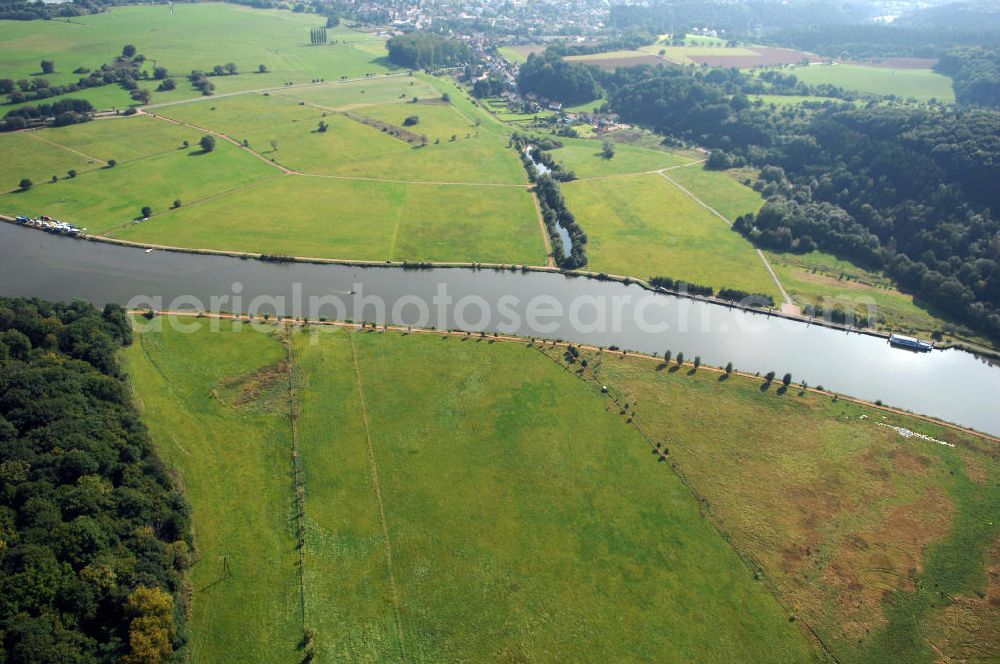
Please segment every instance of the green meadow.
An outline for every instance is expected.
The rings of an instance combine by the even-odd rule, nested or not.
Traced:
[[[690,197],[659,174],[643,174],[636,176],[566,183],[562,188],[569,207],[589,237],[588,247],[589,270],[642,277],[665,276],[720,288],[729,287],[779,297],[775,284],[751,244],[730,229],[726,223],[706,210]]]
[[[245,661],[296,662],[296,645],[302,637],[302,614],[296,565],[297,555],[290,519],[294,515],[290,476],[290,432],[287,402],[272,384],[266,393],[246,399],[244,384],[258,379],[254,371],[280,363],[285,356],[281,344],[265,334],[143,334],[126,357],[135,398],[160,453],[195,509],[192,521],[198,559],[189,576],[194,596],[190,648],[191,662]]]
[[[179,126],[142,115],[135,115],[127,118],[118,118],[29,132],[33,136],[104,162],[113,159],[120,164],[182,149],[185,140],[195,149],[204,132]]]
[[[615,152],[612,158],[608,159],[603,156],[603,141],[558,138],[564,146],[551,151],[552,156],[567,168],[575,173],[577,177],[583,179],[650,172],[684,164],[691,161],[684,156],[660,150],[656,150],[619,143],[614,144]]]
[[[757,192],[740,182],[728,172],[706,170],[701,163],[670,170],[668,176],[725,217],[731,222],[741,215],[757,212],[763,205],[763,197]]]
[[[156,92],[157,82],[150,80],[147,86],[153,94],[154,103],[200,96],[184,78],[193,69],[209,71],[215,66],[232,62],[238,65],[240,75],[213,77],[216,94],[310,82],[315,79],[335,80],[383,73],[392,70],[379,37],[343,28],[328,29],[328,45],[312,46],[309,42],[309,29],[323,26],[323,19],[315,15],[274,10],[257,10],[230,4],[199,3],[193,4],[159,5],[110,8],[107,12],[64,20],[36,21],[0,21],[0,58],[5,76],[15,80],[39,74],[39,61],[44,58],[55,61],[56,73],[44,77],[53,84],[74,83],[81,75],[71,73],[79,66],[95,69],[119,55],[124,44],[132,44],[147,58],[146,67],[152,73],[153,62],[167,69],[178,83],[176,91]],[[100,108],[128,106],[128,96],[115,85],[72,93],[74,98],[87,98]],[[268,72],[258,73],[258,66],[264,64]]]
[[[414,97],[421,99],[431,99],[440,98],[441,94],[427,79],[418,75],[394,75],[359,81],[351,81],[336,85],[311,86],[272,91],[272,95],[306,103],[329,111],[339,111],[379,104],[410,100]]]
[[[75,178],[37,185],[28,191],[7,194],[0,198],[0,207],[13,213],[34,216],[45,214],[85,227],[92,233],[105,233],[126,225],[139,216],[142,207],[150,206],[155,214],[170,210],[176,199],[187,205],[272,176],[277,173],[274,169],[231,144],[220,141],[215,150],[206,154],[196,147],[166,153],[108,168],[91,170]]]
[[[879,411],[822,393],[800,391],[796,376],[790,389],[763,386],[760,378],[733,376],[726,379],[717,371],[667,368],[655,360],[585,352],[588,368],[577,372],[592,386],[607,385],[617,404],[628,404],[633,423],[652,440],[663,440],[673,463],[703,500],[703,507],[729,535],[730,541],[758,571],[758,577],[777,592],[799,621],[814,629],[837,661],[848,663],[986,661],[1000,633],[995,569],[1000,562],[1000,525],[994,517],[1000,507],[1000,472],[994,442],[904,415]],[[890,425],[933,438],[903,437]]]
[[[298,95],[287,96],[251,94],[165,107],[153,111],[167,118],[224,133],[280,165],[309,174],[338,175],[375,179],[484,184],[527,184],[525,173],[514,152],[506,148],[507,137],[486,124],[489,115],[474,106],[464,107],[454,95],[450,103],[440,100],[443,93],[424,79],[414,77],[420,88],[387,86],[383,91],[396,96],[395,90],[422,91],[424,102],[375,103],[370,105],[349,101],[369,86],[368,82],[335,83],[311,90],[310,102]],[[414,145],[372,126],[369,121],[385,123],[427,137],[428,145]],[[323,94],[337,95],[344,114],[313,100]],[[404,120],[414,114],[421,120],[415,126],[403,127]],[[319,131],[320,121],[329,126],[326,132]],[[383,79],[401,84],[404,79]]]
[[[654,659],[666,653],[683,661],[811,661],[814,656],[804,633],[703,516],[698,502],[601,392],[525,344],[432,335],[322,330],[291,328],[289,366],[280,329],[211,332],[205,319],[200,332],[181,334],[162,319],[163,331],[139,334],[126,362],[152,438],[182,481],[193,507],[197,553],[191,652],[197,661],[299,661],[303,632],[309,631],[317,661],[616,661]],[[296,509],[292,477],[294,443],[305,508]],[[304,534],[300,586],[295,534],[300,523]],[[287,424],[293,411],[296,422],[294,440]]]
[[[920,101],[935,99],[944,102],[954,102],[955,98],[950,79],[929,69],[894,69],[882,67],[842,64],[835,65],[815,65],[804,67],[796,67],[792,71],[797,78],[811,85],[828,84],[840,87],[846,90],[884,96],[893,95],[904,98],[914,98]]]
[[[110,233],[113,237],[146,243],[288,255],[367,260],[493,262],[544,265],[544,240],[528,189],[492,187],[485,196],[483,188],[458,185],[409,184],[317,177],[279,176],[195,205],[187,205],[136,225],[127,225]]]
[[[899,291],[890,278],[881,273],[863,269],[850,262],[818,251],[805,254],[779,254],[767,252],[769,260],[786,290],[799,306],[818,305],[826,309],[841,308],[870,318],[880,329],[928,338],[935,332],[944,332],[943,338],[980,343],[985,341],[967,333],[961,333],[945,320],[936,316],[908,294]]]
[[[79,173],[102,166],[102,163],[65,149],[43,139],[38,133],[20,132],[0,134],[0,150],[4,157],[0,162],[0,191],[7,192],[17,188],[21,179],[27,178],[35,183],[48,181],[54,175],[61,179],[67,177],[68,170],[75,170]],[[4,203],[4,208],[10,207]],[[13,212],[7,209],[7,213]]]

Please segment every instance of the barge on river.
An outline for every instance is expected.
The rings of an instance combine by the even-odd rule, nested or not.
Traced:
[[[888,338],[891,345],[917,351],[931,351],[934,347],[932,343],[907,336],[898,334],[893,334]]]

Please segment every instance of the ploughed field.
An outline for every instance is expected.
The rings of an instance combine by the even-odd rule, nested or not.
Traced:
[[[831,653],[843,662],[881,662],[899,654],[915,662],[983,656],[997,639],[998,494],[996,444],[915,419],[776,384],[763,388],[762,380],[605,351],[567,355],[565,347],[464,335],[388,332],[258,321],[258,329],[205,319],[175,319],[201,329],[181,332],[164,317],[159,331],[140,332],[126,359],[135,394],[160,453],[174,469],[192,504],[198,561],[193,570],[192,657],[198,661],[299,661],[309,649],[322,661],[565,660],[816,661]],[[895,427],[921,434],[904,438]]]

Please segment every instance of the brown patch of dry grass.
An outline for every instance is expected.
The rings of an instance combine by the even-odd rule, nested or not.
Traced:
[[[932,486],[916,501],[891,507],[882,520],[863,530],[846,537],[835,557],[823,572],[822,579],[836,597],[836,608],[839,637],[851,641],[860,640],[873,630],[887,623],[881,607],[886,596],[901,592],[912,592],[915,588],[925,546],[949,533],[955,508],[950,498],[938,487]]]
[[[946,627],[926,636],[928,642],[944,662],[983,662],[1000,660],[1000,537],[993,542],[987,557],[985,591],[976,597],[962,596],[951,596],[949,605],[940,611],[935,622]]]
[[[287,377],[289,368],[287,362],[282,360],[245,374],[223,377],[212,391],[214,396],[227,406],[235,408],[260,408],[271,410],[282,407],[282,403],[287,403]]]

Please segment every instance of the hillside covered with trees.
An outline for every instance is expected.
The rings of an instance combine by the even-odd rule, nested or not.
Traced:
[[[531,54],[520,68],[517,80],[518,87],[524,93],[532,93],[542,97],[556,100],[569,105],[590,101],[600,96],[599,90],[595,78],[596,68],[587,66],[570,64],[552,50],[547,50],[540,54]]]
[[[742,217],[734,227],[758,244],[780,250],[807,252],[818,247],[869,267],[886,270],[902,286],[933,307],[995,339],[1000,339],[1000,191],[1000,112],[992,109],[872,105],[860,107],[830,101],[805,110],[774,109],[750,102],[746,96],[762,82],[737,71],[639,67],[602,75],[601,85],[609,92],[609,107],[627,121],[645,126],[667,136],[717,149],[709,164],[718,167],[749,164],[763,171],[758,187],[769,201],[756,216]],[[782,85],[796,85],[780,74]]]
[[[131,343],[131,324],[122,308],[108,305],[102,312],[85,303],[53,304],[38,300],[0,298],[0,661],[10,663],[62,662],[67,663],[126,662],[130,664],[164,662],[184,643],[185,605],[182,577],[191,559],[189,512],[183,496],[174,488],[132,405],[130,392],[115,355],[122,345]]]

